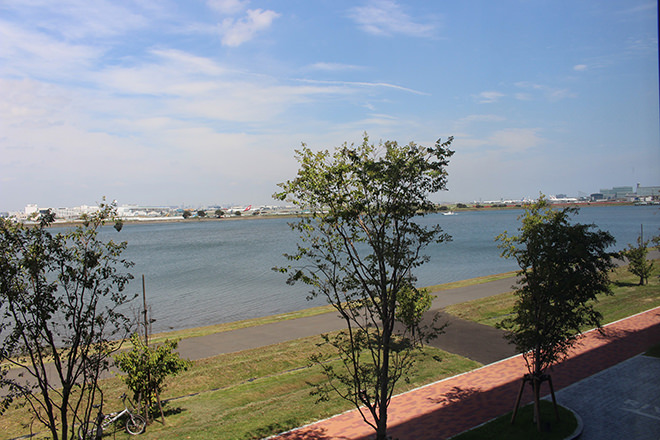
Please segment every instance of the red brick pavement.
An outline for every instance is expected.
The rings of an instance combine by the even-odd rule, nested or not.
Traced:
[[[499,416],[511,410],[519,389],[521,377],[526,371],[523,358],[519,355],[458,376],[452,377],[394,397],[390,406],[388,426],[388,434],[401,440],[428,440],[445,439]],[[556,366],[551,372],[554,386],[556,391],[643,352],[651,346],[660,342],[660,307],[605,326],[603,335],[596,331],[586,333],[579,346],[572,351],[568,359]],[[365,440],[373,437],[374,432],[362,419],[356,410],[277,436],[275,440]],[[526,387],[524,402],[532,401],[531,387]],[[542,390],[545,394],[550,393],[545,384]]]

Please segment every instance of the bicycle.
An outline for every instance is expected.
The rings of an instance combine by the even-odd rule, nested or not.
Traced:
[[[96,419],[85,423],[80,426],[78,432],[78,436],[80,440],[99,440],[102,436],[105,429],[124,415],[128,415],[125,427],[127,432],[132,435],[138,435],[144,432],[146,425],[146,419],[131,408],[126,404],[127,394],[122,394],[120,398],[124,404],[124,410],[107,414],[102,414],[102,403],[92,406],[99,409]]]

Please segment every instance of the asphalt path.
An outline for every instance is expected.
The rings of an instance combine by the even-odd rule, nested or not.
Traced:
[[[442,313],[442,309],[446,306],[511,291],[514,277],[485,283],[433,292],[436,297],[425,317],[430,320],[435,313],[440,313],[439,323],[448,323],[444,332],[429,345],[487,364],[516,354],[515,349],[502,338],[503,332],[491,327],[459,319]],[[184,339],[179,342],[178,350],[182,357],[193,360],[275,344],[297,339],[340,330],[347,327],[334,311],[324,314],[267,324],[197,337]]]

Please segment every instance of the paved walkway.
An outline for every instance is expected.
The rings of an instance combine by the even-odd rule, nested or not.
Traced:
[[[624,439],[647,440],[660,440],[660,358],[639,355],[634,357],[559,391],[556,395],[559,402],[579,414],[583,422],[584,428],[579,440],[619,440]],[[588,395],[588,399],[583,398]]]
[[[527,371],[521,356],[515,356],[479,369],[423,387],[395,397],[391,402],[388,434],[401,440],[429,440],[445,439],[499,416],[511,410],[519,389],[521,376]],[[555,367],[551,373],[555,390],[559,390],[609,368],[644,351],[649,347],[660,342],[660,308],[656,308],[606,326],[604,336],[596,331],[587,332],[579,347],[572,351],[568,359]],[[365,424],[357,411],[353,411],[277,436],[276,440],[360,440],[373,437],[373,430]],[[531,391],[528,386],[523,401],[532,401]],[[590,395],[583,395],[584,399],[591,399]],[[546,395],[549,390],[542,388]],[[601,393],[610,391],[605,388]]]

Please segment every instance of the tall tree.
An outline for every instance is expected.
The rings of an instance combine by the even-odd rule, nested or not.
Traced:
[[[8,364],[22,373],[22,377],[15,378],[3,377],[2,386],[8,399],[19,397],[25,399],[37,420],[45,425],[54,439],[74,438],[74,423],[89,419],[93,402],[99,398],[97,384],[101,373],[108,368],[112,353],[118,349],[116,341],[125,337],[130,329],[130,320],[122,314],[129,299],[125,290],[132,276],[125,271],[133,264],[120,258],[127,243],[104,242],[98,237],[99,228],[115,214],[115,205],[103,203],[98,213],[84,217],[82,226],[53,234],[48,228],[53,216],[45,216],[38,227],[29,227],[0,219],[0,362]],[[115,222],[116,230],[121,229],[121,223]]]
[[[425,226],[417,219],[436,208],[427,196],[446,188],[448,162],[453,153],[449,148],[452,138],[428,148],[411,143],[402,147],[392,140],[374,146],[365,135],[361,145],[343,145],[332,153],[328,151],[313,152],[304,144],[297,154],[300,167],[296,178],[279,185],[283,190],[274,197],[292,202],[308,213],[290,226],[301,235],[296,254],[286,255],[293,265],[279,269],[288,274],[288,283],[301,281],[311,286],[311,296],[324,296],[344,319],[347,329],[334,337],[326,337],[326,342],[335,347],[340,355],[342,367],[336,369],[329,363],[320,362],[329,380],[318,388],[322,398],[335,391],[359,409],[365,421],[374,428],[379,440],[386,438],[388,408],[396,382],[408,374],[413,365],[412,352],[424,340],[436,336],[440,330],[436,325],[422,326],[420,317],[430,306],[429,293],[415,289],[414,269],[429,260],[421,253],[426,245],[451,239],[439,226]]]
[[[593,308],[598,293],[610,294],[609,273],[614,266],[612,259],[615,254],[606,251],[614,243],[614,239],[607,231],[593,230],[594,225],[571,223],[571,216],[578,213],[578,208],[573,207],[554,209],[542,195],[537,202],[526,207],[521,219],[519,235],[509,236],[506,231],[498,237],[503,257],[515,259],[520,267],[516,302],[513,315],[503,321],[500,326],[508,331],[508,338],[521,352],[527,365],[528,373],[523,380],[521,392],[527,380],[533,385],[536,420],[540,430],[540,419],[538,411],[540,386],[543,381],[550,379],[545,373],[548,367],[565,359],[570,348],[574,346],[585,326],[600,327],[601,314]]]

